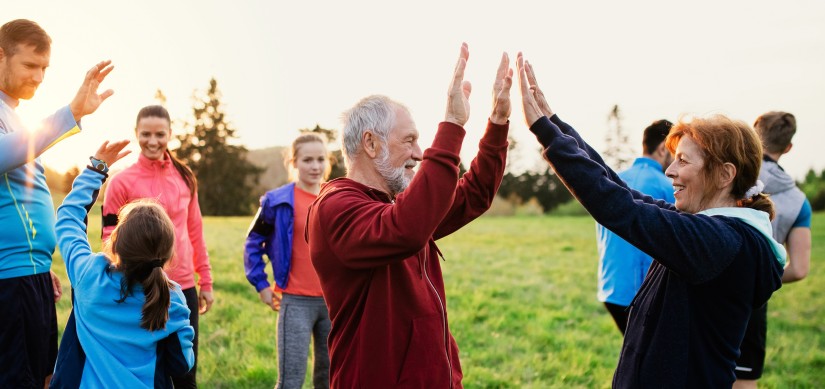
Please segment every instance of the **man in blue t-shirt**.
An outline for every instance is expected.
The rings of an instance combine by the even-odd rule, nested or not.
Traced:
[[[94,112],[104,100],[112,94],[110,89],[98,95],[97,88],[112,68],[109,61],[99,63],[87,72],[86,77],[73,100],[44,121],[41,127],[28,130],[16,112],[19,101],[31,99],[43,80],[50,63],[51,38],[36,22],[18,18],[0,26],[0,225],[3,229],[0,239],[0,388],[41,388],[48,383],[53,370],[57,353],[57,325],[55,303],[62,293],[58,280],[50,270],[56,242],[54,208],[39,156],[55,143],[79,131],[81,118]]]
[[[809,269],[811,249],[811,224],[812,208],[804,193],[797,187],[795,182],[778,163],[779,158],[790,151],[792,147],[792,138],[796,131],[796,121],[794,115],[784,112],[772,111],[762,115],[754,122],[754,128],[761,138],[763,146],[763,162],[758,179],[765,184],[763,192],[769,194],[774,204],[775,215],[772,221],[773,237],[780,243],[785,245],[788,253],[788,259],[782,279],[783,283],[798,281],[806,277]],[[764,366],[767,326],[767,305],[752,313],[745,336],[740,347],[740,354],[735,370],[737,378],[733,388],[756,388]]]
[[[597,232],[599,259],[597,299],[603,302],[622,334],[625,333],[628,316],[628,307],[643,281],[653,259],[602,226],[597,224]],[[643,155],[635,160],[632,166],[619,174],[629,187],[657,199],[661,199],[671,203],[675,202],[671,180],[665,176],[664,170],[672,162],[672,157],[664,142],[673,124],[666,120],[657,120],[645,129],[643,137]]]

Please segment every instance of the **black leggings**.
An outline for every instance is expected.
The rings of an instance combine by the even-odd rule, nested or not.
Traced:
[[[192,287],[182,291],[186,299],[187,305],[190,310],[190,324],[194,329],[193,350],[195,358],[195,363],[190,371],[186,375],[179,377],[172,377],[173,384],[175,388],[197,388],[196,377],[198,346],[198,335],[199,331],[198,326],[198,320],[199,316],[198,312],[199,306],[198,299],[198,295],[196,287]]]
[[[611,315],[618,328],[624,337],[626,331],[629,314],[629,310],[627,306],[623,306],[606,302],[603,303]]]

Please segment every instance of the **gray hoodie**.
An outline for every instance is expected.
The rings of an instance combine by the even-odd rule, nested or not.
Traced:
[[[773,236],[780,243],[784,244],[793,224],[798,216],[806,198],[804,194],[796,185],[795,181],[775,162],[765,159],[760,170],[759,178],[765,185],[763,192],[769,195],[775,206],[775,216],[771,223],[773,227]]]

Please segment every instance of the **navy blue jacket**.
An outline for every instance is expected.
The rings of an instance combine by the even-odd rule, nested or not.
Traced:
[[[776,258],[769,238],[738,218],[681,213],[671,204],[651,198],[627,187],[592,148],[568,125],[554,115],[551,119],[541,118],[530,128],[545,148],[544,155],[560,178],[596,221],[654,258],[652,266],[631,307],[629,323],[612,385],[617,388],[730,388],[735,379],[734,370],[739,348],[751,312],[765,304],[773,292],[781,286],[782,265]]]
[[[260,207],[251,226],[245,243],[244,258],[246,277],[258,292],[270,286],[265,271],[266,264],[263,258],[264,254],[270,259],[274,278],[278,287],[286,290],[291,264],[292,244],[293,240],[294,196],[295,182],[291,182],[268,192],[260,200]]]

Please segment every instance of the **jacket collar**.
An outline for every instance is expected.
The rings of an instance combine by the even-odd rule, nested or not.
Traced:
[[[659,171],[663,171],[663,168],[661,164],[655,160],[651,158],[642,156],[635,159],[633,165],[644,165],[652,167],[658,170]]]
[[[768,213],[749,208],[737,207],[722,207],[718,208],[711,208],[698,213],[710,216],[718,215],[736,218],[753,227],[767,240],[771,247],[778,263],[784,267],[787,260],[787,252],[783,245],[779,243],[773,238],[771,222]]]
[[[0,89],[0,99],[5,103],[11,107],[12,109],[16,109],[16,108],[19,104],[19,100],[10,96],[9,96],[4,92]]]
[[[171,160],[168,155],[168,151],[164,153],[164,159],[160,160],[152,160],[146,157],[141,153],[139,154],[138,158],[138,162],[139,166],[149,169],[163,169],[168,167],[172,164]]]
[[[332,180],[326,183],[322,184],[320,192],[318,196],[319,199],[330,192],[341,189],[354,189],[368,194],[373,199],[387,203],[393,203],[393,198],[389,194],[381,190],[366,185],[348,178],[344,177]]]

